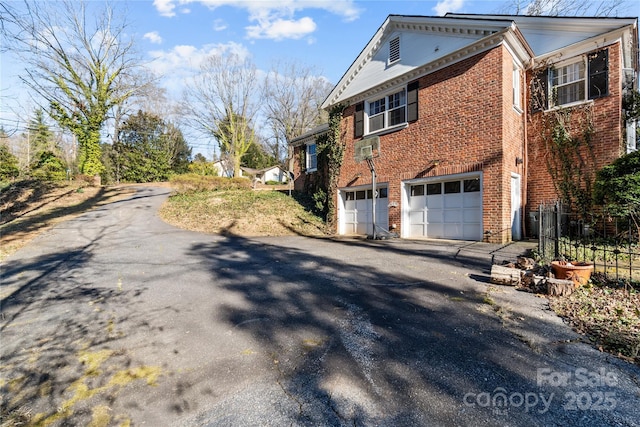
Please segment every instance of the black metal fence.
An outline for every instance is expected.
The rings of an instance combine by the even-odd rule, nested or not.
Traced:
[[[543,261],[548,262],[559,259],[568,261],[593,263],[594,271],[603,273],[610,279],[640,282],[640,252],[638,231],[631,218],[612,217],[602,213],[593,213],[590,218],[586,221],[576,214],[568,210],[560,201],[547,204],[540,205],[537,215],[532,214],[533,220],[531,224],[533,231],[537,231],[539,246],[539,254]]]

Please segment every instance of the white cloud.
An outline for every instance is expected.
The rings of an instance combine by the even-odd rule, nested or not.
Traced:
[[[242,58],[249,57],[250,53],[246,47],[237,43],[232,42],[225,44],[214,44],[206,45],[199,49],[190,45],[179,45],[170,50],[158,50],[149,52],[151,59],[147,66],[153,73],[160,77],[162,86],[166,88],[171,95],[175,96],[179,96],[187,80],[200,70],[199,68],[205,58],[211,55],[225,53],[233,53],[237,54]]]
[[[299,39],[315,31],[317,27],[314,21],[308,17],[304,17],[298,20],[287,20],[283,19],[267,20],[261,20],[258,25],[246,27],[247,31],[248,38],[281,40],[286,39]]]
[[[175,7],[174,0],[153,0],[153,4],[162,16],[171,17],[176,15],[174,11]]]
[[[356,4],[354,0],[154,0],[154,6],[161,15],[169,17],[176,16],[175,7],[193,3],[199,3],[211,9],[226,6],[234,7],[247,10],[249,14],[249,22],[256,24],[246,27],[248,38],[269,38],[277,40],[288,38],[298,39],[315,31],[317,27],[311,18],[307,17],[297,18],[296,13],[309,9],[318,9],[327,11],[339,16],[349,23],[359,18],[361,10]],[[214,28],[219,27],[214,23]]]
[[[228,26],[224,20],[220,19],[216,19],[213,23],[213,30],[216,31],[222,31],[228,28]]]
[[[149,32],[145,34],[144,34],[143,38],[148,39],[151,43],[156,44],[162,44],[162,38],[157,31],[152,31],[154,32]]]
[[[436,13],[436,14],[440,16],[444,15],[448,12],[456,12],[462,9],[466,0],[443,0],[439,1],[433,9]]]

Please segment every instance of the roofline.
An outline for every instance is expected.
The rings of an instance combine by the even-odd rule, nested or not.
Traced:
[[[410,23],[411,21],[420,20],[422,25],[429,25],[431,20],[435,26],[444,23],[454,24],[464,20],[466,26],[474,22],[484,27],[489,20],[493,25],[487,26],[487,36],[444,57],[440,58],[381,84],[386,89],[393,87],[438,70],[458,61],[497,46],[501,43],[516,48],[520,60],[527,65],[533,65],[542,59],[552,57],[565,49],[536,56],[521,31],[535,21],[538,28],[541,21],[576,21],[569,24],[574,29],[586,28],[591,29],[601,21],[604,28],[607,24],[607,31],[571,46],[568,52],[577,52],[599,40],[601,46],[610,45],[620,38],[629,29],[635,37],[633,42],[637,47],[638,17],[574,17],[507,15],[465,14],[448,13],[444,16],[406,15],[390,14],[361,51],[322,103],[321,108],[326,109],[338,102],[357,102],[381,90],[380,88],[372,88],[344,99],[341,96],[362,67],[367,63],[379,48],[386,31],[394,24]],[[621,25],[611,31],[612,21]],[[633,58],[634,63],[638,64],[638,58]],[[500,36],[500,41],[494,38]],[[483,48],[476,48],[479,44]],[[558,22],[551,24],[556,26]]]
[[[555,58],[552,62],[556,62],[575,57],[582,54],[593,51],[597,49],[612,45],[621,42],[626,31],[631,30],[634,35],[637,43],[637,26],[628,25],[608,32],[602,33],[574,44],[567,48],[563,48],[534,57],[531,65],[534,67],[543,62]],[[635,63],[637,68],[638,60],[637,55],[635,55]],[[625,54],[623,45],[623,55]]]
[[[625,17],[591,16],[565,16],[543,15],[521,15],[499,14],[484,14],[462,13],[449,12],[444,15],[444,17],[453,17],[461,19],[465,19],[468,17],[474,17],[472,19],[483,19],[482,16],[486,19],[492,19],[492,17],[505,18],[509,18],[528,19],[550,18],[551,19],[565,19],[582,20],[586,19],[611,20],[637,19],[638,18],[633,16]]]
[[[385,20],[345,72],[321,105],[321,109],[325,109],[334,103],[330,100],[337,98],[335,94],[337,90],[341,92],[339,88],[346,88],[349,82],[354,78],[353,74],[360,70],[355,70],[356,64],[360,63],[360,68],[362,68],[374,54],[380,46],[380,42],[389,26],[393,23],[404,23],[418,19],[426,22],[422,24],[427,24],[432,20],[434,25],[442,25],[443,21],[452,24],[460,22],[459,18],[448,18],[440,16],[408,15],[388,15]],[[513,20],[506,19],[502,20],[491,19],[490,21],[496,24],[484,30],[487,36],[479,40],[483,40],[488,37],[494,36],[497,32],[502,32],[507,28],[513,27]],[[488,19],[475,21],[488,21]],[[474,21],[470,18],[468,22]],[[368,55],[363,55],[369,51]]]
[[[292,139],[288,144],[293,147],[298,146],[315,139],[316,137],[325,133],[329,130],[329,123],[324,123],[305,133],[297,137]]]
[[[512,28],[508,27],[501,31],[482,38],[469,45],[452,52],[445,56],[425,64],[397,77],[381,83],[377,86],[369,89],[342,100],[341,102],[348,100],[352,103],[367,99],[379,92],[388,90],[391,88],[402,85],[428,74],[435,72],[453,64],[497,47],[507,39],[507,34],[512,34]],[[322,108],[327,108],[333,104],[328,99],[322,104]],[[524,45],[527,52],[531,51],[528,45]],[[330,95],[335,92],[335,87],[334,89]],[[332,97],[336,99],[339,95]]]

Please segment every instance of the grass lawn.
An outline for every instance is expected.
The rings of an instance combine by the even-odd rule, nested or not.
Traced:
[[[167,222],[178,227],[206,233],[226,233],[244,236],[272,236],[295,235],[318,236],[326,235],[324,222],[317,216],[313,214],[295,198],[277,191],[256,191],[244,189],[230,189],[180,193],[171,196],[160,211],[160,216]]]

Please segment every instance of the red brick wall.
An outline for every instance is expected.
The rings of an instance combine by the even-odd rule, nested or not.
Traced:
[[[294,189],[298,191],[303,191],[305,188],[305,183],[308,178],[307,174],[304,170],[306,159],[305,157],[306,153],[306,145],[302,144],[293,148],[293,159]]]
[[[591,159],[584,171],[593,176],[596,170],[620,157],[624,152],[621,115],[622,95],[620,78],[621,72],[620,45],[617,43],[609,47],[609,95],[589,102],[572,109],[572,120],[574,134],[581,131],[580,122],[584,120],[586,110],[590,111],[594,128],[590,153],[586,150],[581,151],[582,157]],[[560,197],[555,188],[547,168],[546,158],[550,155],[550,151],[545,148],[544,131],[545,112],[537,112],[530,115],[528,122],[528,184],[527,211],[535,211],[540,203],[556,200]],[[527,78],[530,82],[531,75]]]
[[[503,73],[504,77],[503,92],[503,132],[502,136],[503,150],[501,183],[502,183],[500,215],[502,219],[503,228],[494,230],[500,233],[500,238],[494,240],[503,242],[512,240],[511,229],[512,217],[511,194],[511,179],[513,173],[521,176],[521,195],[522,205],[524,205],[524,164],[515,160],[524,158],[524,146],[525,116],[523,112],[525,75],[524,69],[519,73],[521,106],[518,108],[514,107],[513,96],[513,77],[514,61],[510,54],[505,50],[503,56]]]
[[[535,210],[540,203],[559,198],[546,166],[542,126],[543,112],[529,113],[529,94],[531,72],[521,74],[525,80],[522,85],[523,113],[514,109],[512,101],[512,59],[505,47],[498,47],[420,78],[419,103],[419,120],[406,128],[380,137],[382,155],[376,162],[379,183],[388,185],[388,201],[397,203],[398,207],[389,207],[389,224],[397,224],[399,233],[402,227],[401,206],[401,182],[405,180],[478,171],[483,171],[483,229],[490,232],[488,241],[503,242],[511,240],[511,173],[522,176],[523,208],[523,232],[527,233],[529,212]],[[592,172],[619,157],[623,152],[621,117],[620,46],[616,44],[609,47],[609,96],[594,100],[590,105],[595,131],[592,141],[592,153],[595,161]],[[345,157],[339,182],[340,187],[371,185],[371,175],[366,164],[356,164],[354,160],[353,117],[355,106],[345,108],[342,124],[343,141],[346,145]],[[295,149],[295,188],[303,191],[305,179],[313,178],[313,174],[307,175],[302,171],[300,160],[305,159],[299,153],[305,149],[304,145]],[[517,157],[523,159],[524,163],[516,162]]]
[[[397,224],[401,232],[401,181],[416,178],[447,175],[475,171],[483,171],[483,229],[491,232],[489,241],[502,242],[510,240],[510,171],[516,172],[515,158],[522,155],[523,117],[512,108],[512,59],[505,48],[498,47],[421,78],[419,94],[419,120],[402,130],[380,136],[382,157],[375,161],[379,183],[388,183],[388,202],[397,202],[398,208],[389,208],[389,224]],[[355,107],[351,106],[344,110],[343,129],[346,145],[345,156],[339,183],[340,187],[371,184],[371,175],[366,164],[356,164],[354,160],[353,117]]]

